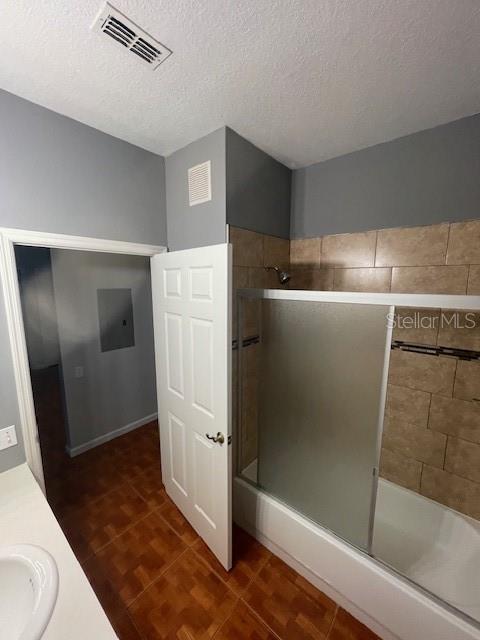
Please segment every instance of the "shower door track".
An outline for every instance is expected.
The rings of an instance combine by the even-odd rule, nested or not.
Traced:
[[[430,294],[387,293],[341,292],[273,289],[237,289],[237,295],[247,298],[302,301],[314,301],[344,303],[368,304],[392,306],[445,309],[452,310],[480,310],[480,296],[470,295]]]

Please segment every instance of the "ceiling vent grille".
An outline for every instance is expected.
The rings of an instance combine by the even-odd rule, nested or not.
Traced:
[[[92,29],[103,35],[107,36],[117,43],[121,45],[134,54],[140,60],[144,63],[155,69],[171,55],[172,51],[141,29],[134,23],[109,3],[107,2],[102,9],[93,24]]]
[[[211,186],[211,161],[206,161],[206,162],[199,164],[188,169],[188,179],[189,205],[192,206],[207,202],[212,199]]]

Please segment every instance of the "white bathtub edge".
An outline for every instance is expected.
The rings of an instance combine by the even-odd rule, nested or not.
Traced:
[[[234,519],[289,565],[369,627],[385,640],[411,640],[418,637],[424,640],[480,640],[480,631],[439,604],[344,543],[316,526],[278,501],[260,491],[240,478],[234,478]]]

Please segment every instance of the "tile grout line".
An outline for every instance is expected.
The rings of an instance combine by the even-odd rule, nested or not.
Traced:
[[[448,447],[450,438],[449,434],[446,434],[446,438],[444,456],[442,469],[445,471],[448,471],[445,466],[446,464],[446,460]]]
[[[332,631],[340,608],[338,604],[336,603],[335,602],[336,605],[334,614],[328,631],[326,635],[325,640],[329,640]]]
[[[261,572],[266,566],[269,562],[274,554],[269,550],[267,549],[268,553],[264,561],[259,568],[254,574],[249,582],[246,587],[241,597],[243,598],[243,596],[248,590],[256,580]],[[261,543],[259,542],[259,544],[263,544]]]
[[[399,264],[393,262],[381,265],[360,265],[350,264],[347,262],[339,264],[331,263],[326,263],[322,266],[318,266],[310,263],[300,264],[295,264],[291,265],[292,270],[296,271],[307,270],[315,270],[332,268],[357,270],[362,269],[385,269],[394,268],[411,269],[449,267],[468,267],[471,265],[476,265],[480,263],[445,264],[445,263],[437,261],[433,261],[433,263],[421,263]]]
[[[420,475],[419,479],[418,494],[421,495],[422,495],[422,486],[423,474],[425,466],[425,464],[422,460],[421,462]]]
[[[122,485],[129,484],[125,481],[122,481],[119,485],[112,488],[103,493],[95,498],[88,500],[88,505],[96,504],[99,501],[113,492],[121,488]],[[60,522],[65,520],[72,516],[75,512],[85,508],[86,504],[82,506],[76,506],[72,508],[72,511],[63,516],[58,515],[57,520]],[[50,507],[54,510],[53,506],[51,504]],[[48,495],[48,488],[47,493]]]
[[[215,575],[228,589],[231,592],[238,598],[240,598],[239,594],[234,591],[233,587],[226,582],[220,575],[210,564],[207,559],[203,558],[200,554],[195,548],[195,545],[198,540],[196,540],[194,544],[190,547],[192,550],[195,556],[204,566],[208,567],[210,571],[212,571]]]
[[[162,514],[160,510],[164,505],[160,505],[151,512],[159,516],[163,522],[175,533],[186,546],[188,548],[192,548],[199,538],[198,534],[192,529],[197,537],[191,544],[187,543],[175,529]],[[187,520],[187,524],[189,524]]]
[[[455,389],[457,378],[458,370],[458,366],[459,358],[456,358],[455,361],[455,369],[453,379],[452,392],[452,396],[451,394],[452,401],[455,397]]]
[[[447,265],[448,265],[448,254],[450,239],[451,227],[451,223],[448,223],[447,239],[445,251],[445,260],[444,264]]]
[[[129,481],[127,481],[127,483],[131,488],[140,498],[143,501],[148,505],[148,503],[139,490],[132,484],[131,485]],[[151,510],[153,511],[158,507],[155,507]]]
[[[93,451],[97,453],[95,455],[99,456],[101,452],[97,451],[102,447],[106,447],[108,445],[115,443],[116,438],[115,438],[111,440],[98,446],[88,450],[84,453],[87,453],[92,452],[91,456],[93,455]],[[78,473],[79,478],[85,475],[91,471],[89,468],[83,470],[79,469],[75,472]],[[97,463],[101,465],[102,465],[102,461],[98,458],[97,459],[93,458],[91,462],[86,463],[84,463],[89,465]],[[117,453],[123,454],[124,452],[121,451],[121,449],[117,449]],[[119,438],[129,435],[130,434],[124,434]],[[79,456],[74,456],[73,460],[74,459]],[[146,426],[148,425],[143,425]],[[141,426],[140,429],[142,428]]]
[[[131,524],[125,529],[95,551],[87,558],[80,563],[81,564],[102,552],[105,548],[142,521],[153,514],[159,517],[161,521],[165,524],[186,547],[181,553],[168,567],[186,551],[186,549],[191,548],[196,541],[190,545],[185,542],[178,533],[162,515],[159,511],[161,506],[152,509],[147,513]],[[143,502],[145,502],[148,508],[148,504],[135,487],[132,487]]]
[[[116,535],[103,545],[94,551],[85,559],[80,562],[81,565],[85,563],[95,556],[96,556],[105,549],[105,548],[131,529],[149,516],[152,515],[153,511],[149,511],[149,512],[140,517],[140,518],[127,526],[126,528]]]
[[[106,491],[94,498],[90,500],[88,500],[88,504],[91,505],[95,504],[102,499],[109,495],[113,492],[120,489],[123,485],[127,485],[135,490],[135,491],[141,498],[145,502],[146,502],[142,496],[137,492],[134,486],[130,484],[130,480],[125,479],[122,475],[121,478],[121,482],[116,486]],[[77,506],[72,508],[72,511],[65,516],[56,516],[59,523],[62,521],[67,519],[73,515],[77,511],[83,509],[85,505],[83,506]],[[50,508],[54,510],[53,506],[49,502]],[[141,475],[145,472],[142,472],[138,475]],[[88,469],[84,472],[87,473]],[[147,471],[149,468],[147,466]],[[48,488],[47,491],[48,494]]]
[[[154,513],[155,513],[155,509],[151,509],[148,504],[138,491],[127,482],[122,484],[128,484],[134,491],[140,499],[149,508],[148,512],[133,522],[129,524],[126,528],[116,535],[103,545],[94,551],[86,558],[80,562],[81,565],[89,560],[105,549],[106,547],[132,528]],[[116,490],[117,489],[113,489],[103,496],[107,495]],[[180,538],[177,532],[173,532]],[[163,522],[165,520],[162,518]]]
[[[219,627],[215,632],[212,638],[212,640],[214,640],[221,631],[223,628],[232,617],[240,601],[240,596],[237,596],[237,597],[231,611],[227,616],[225,620],[221,623]]]
[[[430,428],[430,419],[431,409],[433,397],[434,394],[433,393],[429,393],[430,396],[429,401],[427,417],[427,422],[426,429],[431,431],[435,431]]]
[[[182,557],[190,548],[187,546],[183,551],[164,567],[159,575],[155,578],[139,593],[135,597],[128,605],[124,605],[128,611],[133,604],[149,589],[164,576],[167,571],[178,561],[182,558]]]
[[[106,548],[109,544],[113,542],[119,537],[128,531],[137,524],[153,512],[149,512],[134,522],[128,525],[128,527],[117,534],[107,542],[97,549],[95,550],[89,550],[89,555],[84,558],[80,559],[75,552],[66,533],[61,529],[68,542],[76,558],[80,565],[82,565],[89,561],[98,554]]]
[[[121,613],[119,613],[118,618],[112,616],[112,620],[107,614],[106,611],[102,608],[115,633],[117,633],[114,627],[113,618],[117,623],[124,617],[128,618],[128,619],[132,625],[138,636],[139,640],[146,640],[143,635],[138,628],[128,610],[128,607],[120,600],[120,607]],[[94,589],[95,596],[96,593]],[[120,640],[118,634],[117,636]]]
[[[247,608],[252,614],[258,620],[267,628],[270,633],[280,640],[284,640],[255,610],[243,597],[238,598]]]
[[[240,600],[250,611],[254,615],[256,619],[260,621],[274,636],[280,640],[284,640],[281,637],[255,609],[251,605],[244,597],[249,589],[258,577],[262,570],[268,563],[272,557],[277,557],[276,555],[269,551],[269,556],[265,560],[261,567],[257,571],[252,578],[250,582],[241,595]],[[331,626],[324,639],[327,640],[329,634],[333,625],[334,620],[339,607],[337,603],[335,603],[335,612],[332,621]]]
[[[141,631],[136,624],[134,619],[133,618],[130,614],[128,607],[125,607],[125,614],[130,621],[138,636],[140,640],[147,640]]]
[[[202,557],[199,553],[194,547],[195,543],[201,538],[199,537],[191,547],[196,557],[213,572],[230,591],[239,598],[242,598],[253,582],[270,559],[271,552],[269,552],[270,555],[266,558],[259,568],[253,575],[247,584],[245,588],[241,590],[239,595],[228,582],[224,580],[220,574],[212,567],[206,559]]]
[[[272,557],[279,557],[269,551],[269,555],[266,559],[261,567],[257,571],[250,582],[248,586],[240,597],[241,602],[250,610],[259,621],[263,623],[266,627],[273,635],[281,640],[285,640],[275,631],[261,615],[261,614],[256,611],[244,597],[248,590],[254,582],[258,577],[262,570],[268,563]],[[335,611],[328,631],[323,640],[327,640],[329,634],[332,628],[338,611],[340,607],[336,602],[332,600],[335,605]]]
[[[254,574],[244,589],[242,589],[238,594],[217,572],[209,563],[206,559],[202,557],[192,544],[191,549],[199,560],[212,571],[215,575],[237,599],[231,613],[230,614],[215,633],[213,639],[218,634],[223,627],[232,616],[239,602],[242,602],[250,610],[254,613],[256,618],[274,634],[280,640],[282,640],[259,614],[253,610],[243,597],[263,569],[267,564],[273,554],[268,550],[268,555]]]

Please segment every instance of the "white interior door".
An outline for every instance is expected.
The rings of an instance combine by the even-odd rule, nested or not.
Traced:
[[[152,283],[159,420],[163,480],[167,493],[215,554],[226,569],[231,569],[231,486],[232,480],[231,441],[231,248],[228,244],[218,245],[155,255],[152,259]]]

